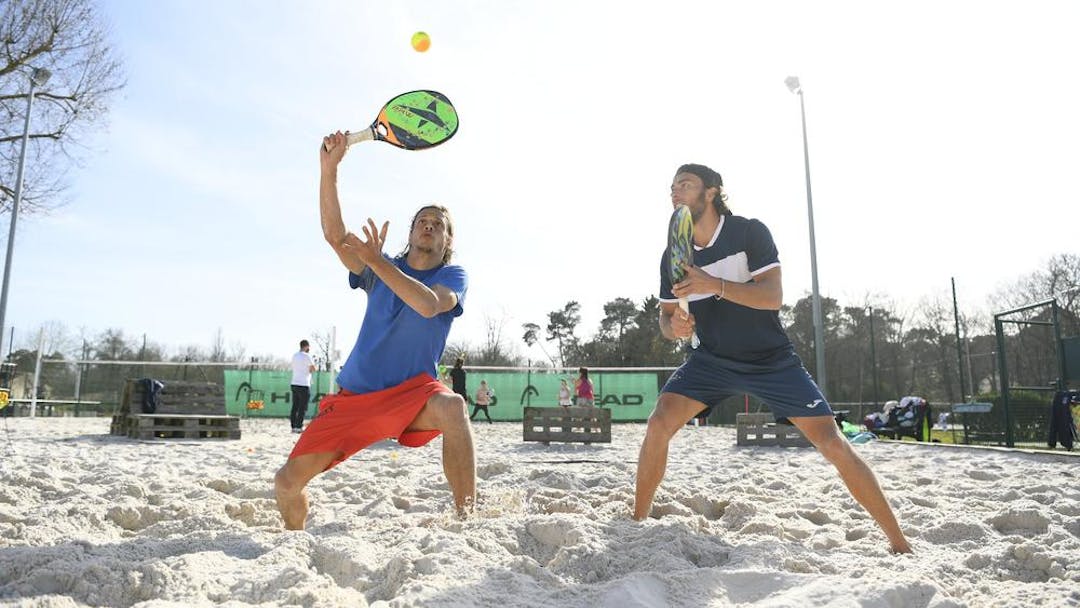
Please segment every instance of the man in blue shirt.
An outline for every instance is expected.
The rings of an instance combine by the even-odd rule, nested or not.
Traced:
[[[803,366],[780,324],[778,311],[782,303],[781,271],[776,248],[768,229],[760,221],[733,215],[727,206],[721,175],[704,165],[690,164],[678,168],[671,187],[672,205],[686,204],[694,220],[694,263],[682,282],[672,285],[668,268],[669,251],[665,251],[661,261],[660,328],[666,338],[676,340],[697,335],[701,343],[666,383],[648,423],[637,466],[634,519],[643,520],[650,515],[655,492],[665,473],[669,441],[693,417],[705,414],[726,397],[744,393],[756,395],[768,405],[776,418],[788,418],[836,468],[854,498],[865,508],[886,534],[893,552],[904,553],[912,551],[872,471],[839,432],[829,404]],[[690,312],[682,312],[677,303],[683,296],[688,299]]]
[[[365,315],[357,341],[337,379],[341,392],[323,398],[318,411],[275,477],[275,494],[286,528],[303,530],[309,506],[304,488],[311,479],[379,440],[394,438],[402,445],[416,448],[443,434],[443,466],[458,514],[465,514],[475,501],[475,465],[473,441],[464,400],[436,379],[436,364],[443,351],[453,319],[461,314],[468,282],[463,268],[449,264],[452,255],[453,227],[447,208],[431,204],[420,209],[413,218],[407,248],[400,256],[392,258],[382,252],[389,222],[378,228],[370,217],[362,228],[363,238],[347,230],[342,220],[336,182],[338,166],[346,151],[346,136],[339,131],[324,138],[320,154],[320,214],[324,236],[349,272],[349,286],[365,290],[368,298]]]

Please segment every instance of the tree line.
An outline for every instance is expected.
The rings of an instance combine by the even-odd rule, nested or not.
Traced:
[[[939,403],[958,403],[999,390],[997,350],[993,314],[1056,298],[1059,308],[1058,319],[1061,337],[1080,336],[1080,255],[1060,254],[1052,257],[1044,266],[1010,283],[988,298],[984,310],[960,312],[957,324],[951,297],[943,294],[926,297],[904,310],[886,295],[869,295],[858,303],[843,303],[827,295],[821,298],[825,342],[826,394],[833,402],[878,403],[913,393]],[[659,299],[650,296],[637,302],[621,296],[604,304],[604,316],[592,337],[582,337],[580,304],[573,300],[547,314],[546,323],[529,322],[522,325],[520,335],[511,335],[503,322],[488,319],[486,335],[480,345],[450,344],[444,357],[444,365],[463,355],[471,365],[537,365],[517,353],[516,340],[528,347],[538,346],[546,359],[538,365],[600,367],[677,366],[684,360],[686,345],[664,339],[658,327]],[[1011,385],[1045,387],[1059,379],[1054,331],[1047,325],[1006,325],[1005,347]],[[780,319],[798,355],[816,378],[812,298],[808,295],[780,309]],[[1040,307],[1013,316],[1015,320],[1042,322],[1050,320],[1050,307]]]

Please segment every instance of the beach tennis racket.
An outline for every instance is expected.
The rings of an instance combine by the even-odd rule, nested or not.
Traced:
[[[458,115],[450,100],[443,94],[429,90],[417,90],[398,95],[384,105],[370,126],[357,132],[350,132],[347,136],[347,144],[351,145],[365,141],[382,141],[406,150],[418,150],[430,148],[446,142],[458,131]]]
[[[669,273],[672,285],[681,281],[685,278],[686,274],[685,266],[693,266],[693,221],[691,213],[686,205],[678,205],[673,212],[669,222],[668,237],[669,261]],[[685,312],[689,312],[688,298],[682,297],[679,301],[679,307]],[[698,348],[699,342],[696,332],[692,335],[691,342],[692,348]]]

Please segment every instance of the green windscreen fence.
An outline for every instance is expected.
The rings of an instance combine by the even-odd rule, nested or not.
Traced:
[[[467,389],[469,396],[469,414],[473,409],[472,403],[481,381],[486,380],[494,394],[493,405],[488,408],[492,419],[504,421],[519,421],[523,419],[523,408],[527,406],[557,407],[557,397],[561,379],[566,379],[572,389],[575,376],[548,372],[501,371],[470,371],[467,375]],[[287,417],[291,409],[290,371],[259,371],[227,370],[225,374],[226,409],[229,414],[257,417]],[[655,404],[659,388],[671,372],[596,372],[589,375],[594,385],[595,405],[612,410],[612,420],[639,421],[647,419]],[[311,400],[308,406],[308,419],[315,413],[319,401],[331,388],[332,375],[328,372],[316,372],[312,378]],[[263,410],[248,410],[246,405],[253,398],[261,398],[264,404]]]
[[[232,415],[255,417],[289,417],[292,405],[291,385],[292,371],[260,371],[226,370],[224,374],[226,411]],[[311,397],[308,405],[307,418],[311,417],[316,411],[318,402],[330,391],[333,374],[329,372],[313,372],[311,380]],[[248,401],[256,399],[263,401],[264,407],[260,410],[247,410]]]
[[[1080,336],[1063,338],[1062,343],[1062,348],[1064,359],[1066,379],[1067,384],[1074,387],[1080,387]]]

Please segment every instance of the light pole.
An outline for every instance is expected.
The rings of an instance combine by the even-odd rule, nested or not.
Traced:
[[[791,92],[799,95],[802,122],[807,202],[808,213],[812,280],[812,302],[815,337],[815,355],[817,378],[817,382],[822,392],[826,393],[826,383],[825,350],[823,324],[817,272],[816,251],[809,162],[805,110],[802,88],[798,77],[790,76],[784,82]]]
[[[3,357],[3,332],[5,320],[14,243],[16,231],[16,225],[19,207],[21,201],[24,166],[26,151],[30,130],[31,114],[35,91],[36,87],[43,86],[51,76],[51,72],[43,68],[33,68],[30,77],[30,87],[27,102],[27,106],[24,124],[24,131],[21,144],[21,151],[17,168],[14,191],[14,199],[12,203],[9,235],[6,252],[2,288],[0,295],[0,357]]]
[[[872,305],[869,309],[869,318],[870,340],[872,363],[874,394],[874,401],[875,409],[878,407],[879,401],[878,367],[876,357],[876,351],[874,325],[874,313]]]

